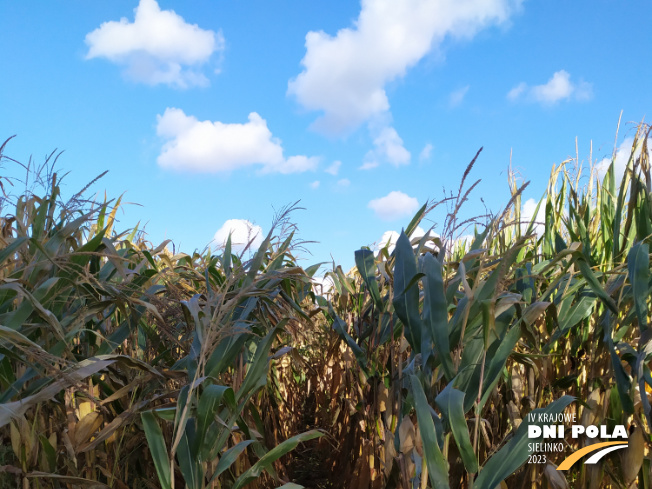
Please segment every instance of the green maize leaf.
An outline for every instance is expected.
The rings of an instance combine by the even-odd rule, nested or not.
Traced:
[[[172,422],[175,420],[176,416],[177,407],[175,406],[173,407],[153,409],[152,412],[154,412],[158,418],[163,420]]]
[[[570,206],[570,215],[574,220],[577,226],[576,231],[577,229],[578,236],[574,240],[574,242],[578,240],[582,242],[582,252],[583,256],[587,261],[591,261],[591,242],[590,237],[586,228],[586,225],[581,218],[581,217],[574,206]],[[561,252],[562,250],[557,250],[557,254]]]
[[[108,207],[106,191],[105,190],[104,205],[101,206],[96,223],[97,225],[97,229],[105,229],[104,224],[106,213]]]
[[[185,426],[189,419],[190,411],[193,401],[189,396],[191,387],[193,388],[200,384],[204,378],[201,378],[191,384],[187,384],[180,389],[177,399],[177,408],[175,413],[174,426],[175,438],[177,433],[181,434],[185,433]],[[173,443],[172,451],[176,448]],[[187,404],[190,400],[190,405]]]
[[[482,388],[483,394],[478,408],[481,410],[487,401],[494,387],[500,378],[503,369],[508,359],[521,336],[521,330],[518,324],[511,328],[504,338],[497,340],[499,345],[495,353],[491,358],[487,357],[487,363]]]
[[[431,232],[433,229],[432,227],[427,230],[419,240],[416,249],[416,254],[419,255],[426,251],[431,251],[425,247],[425,246],[428,241],[435,241],[442,252],[442,256],[445,251],[444,247],[444,243],[442,243],[440,238],[434,238],[431,236]]]
[[[552,234],[554,230],[554,210],[553,205],[550,194],[548,194],[546,199],[545,214],[545,224],[543,240],[543,250],[544,256],[548,259],[554,257]]]
[[[119,347],[129,335],[131,332],[131,324],[127,319],[118,326],[108,338],[102,343],[97,351],[98,355],[104,355],[109,354]]]
[[[609,296],[600,283],[591,269],[588,263],[584,258],[584,256],[575,252],[576,260],[577,265],[585,279],[593,291],[605,304],[614,314],[618,314],[618,309],[613,299]]]
[[[232,250],[231,233],[229,233],[222,255],[222,265],[224,272],[227,277],[231,275],[232,265]]]
[[[447,422],[450,426],[456,443],[466,469],[470,473],[478,473],[478,462],[471,443],[467,422],[464,409],[464,393],[452,387],[452,383],[449,383],[440,394],[436,397],[435,402],[439,407]]]
[[[346,344],[350,347],[356,358],[359,364],[363,369],[366,368],[367,359],[365,352],[347,332],[347,325],[335,312],[331,304],[329,302],[329,313],[333,321],[332,329],[346,342]]]
[[[638,240],[642,241],[652,236],[652,219],[650,213],[650,198],[648,193],[645,188],[645,186],[642,182],[640,185],[640,199],[636,208],[637,238]]]
[[[496,318],[495,309],[495,300],[483,300],[479,302],[481,308],[482,320],[482,326],[484,346],[485,350],[489,347],[490,341],[490,337],[491,333],[495,333],[495,316]]]
[[[616,380],[617,391],[624,411],[629,414],[634,414],[634,405],[630,395],[631,381],[622,364],[621,359],[616,351],[612,338],[611,317],[607,310],[602,322],[604,333],[604,340],[609,350],[613,369]]]
[[[54,314],[41,304],[40,300],[46,298],[59,280],[56,276],[47,280],[31,293],[17,282],[12,282],[6,283],[0,286],[0,290],[13,290],[17,295],[25,298],[14,312],[4,318],[4,325],[12,329],[18,330],[35,310],[52,328],[58,339],[63,339],[64,335],[63,330],[58,320]]]
[[[258,274],[266,256],[273,235],[274,229],[271,229],[267,236],[258,249],[249,264],[249,269],[243,284],[245,286],[252,284],[257,274]]]
[[[154,414],[150,411],[141,412],[141,417],[149,448],[162,489],[172,489],[171,481],[170,462],[169,464],[168,454],[163,434]]]
[[[294,237],[295,232],[293,231],[292,231],[281,245],[276,251],[276,253],[285,256],[285,252],[290,249],[291,244]]]
[[[420,222],[424,216],[428,203],[425,203],[416,213],[406,228],[404,233],[408,236],[411,236],[416,229]]]
[[[330,271],[325,274],[325,278],[330,278],[333,282],[333,286],[335,289],[338,295],[342,295],[344,294],[344,290],[336,273],[332,271]]]
[[[475,402],[479,386],[481,366],[482,359],[485,351],[483,338],[479,336],[473,339],[469,338],[465,339],[465,343],[460,364],[458,369],[458,373],[455,379],[455,387],[468,394],[465,398],[465,403],[464,408],[465,412],[469,411]]]
[[[416,375],[411,375],[410,377],[419,427],[419,429],[423,443],[423,449],[429,476],[432,487],[439,489],[449,489],[448,463],[444,458],[437,441],[437,435],[431,413],[431,409],[428,403],[420,381]]]
[[[554,343],[560,338],[568,333],[573,328],[590,316],[594,308],[597,298],[585,295],[573,306],[564,310],[565,314],[561,317],[559,317],[559,328],[551,337],[544,349],[544,351],[549,351]],[[572,300],[573,296],[569,294],[568,299]]]
[[[201,308],[199,301],[200,297],[199,294],[195,294],[192,298],[186,301],[181,301],[182,308],[187,325],[193,325],[199,341],[200,345],[203,343],[204,329],[204,321],[201,320],[200,313],[205,317],[205,315]]]
[[[264,470],[272,469],[272,463],[296,448],[298,444],[303,442],[323,436],[322,433],[316,430],[312,430],[292,437],[281,443],[268,452],[262,457],[250,468],[237,479],[234,484],[232,489],[239,489],[245,486],[260,476]]]
[[[382,315],[380,320],[379,333],[378,335],[379,339],[378,343],[382,345],[386,343],[391,337],[393,332],[394,338],[398,338],[400,329],[397,325],[398,321],[392,321],[392,314],[386,311]]]
[[[649,340],[648,338],[648,348],[644,349],[637,354],[636,365],[636,373],[638,381],[639,392],[646,392],[646,381],[648,381],[650,377],[649,370],[645,364],[647,353],[650,349]],[[652,416],[651,418],[652,408],[647,395],[643,395],[641,399],[644,414],[648,423],[652,423]]]
[[[365,284],[378,311],[382,313],[384,310],[384,304],[381,299],[377,281],[375,276],[376,272],[376,266],[373,251],[362,249],[355,252],[355,261],[357,269]]]
[[[627,264],[628,264],[629,280],[632,286],[632,293],[634,301],[635,309],[641,331],[646,331],[648,324],[648,315],[647,300],[649,296],[650,269],[649,254],[649,247],[647,243],[637,243],[631,249],[628,255]]]
[[[449,333],[447,302],[444,289],[442,269],[441,263],[431,254],[427,252],[422,261],[422,271],[425,272],[424,292],[423,318],[432,339],[436,351],[447,379],[450,380],[455,376],[454,367],[450,356]]]
[[[187,487],[187,489],[203,489],[204,471],[201,460],[198,456],[199,449],[195,429],[195,421],[192,417],[187,422],[176,452],[177,461]]]
[[[218,477],[233,464],[244,450],[251,444],[255,442],[255,440],[246,440],[241,442],[230,448],[225,452],[221,456],[217,465],[214,473],[209,481],[209,486],[213,481],[214,479]]]
[[[491,227],[492,223],[489,223],[485,229],[480,233],[475,232],[473,241],[467,253],[464,258],[463,263],[466,268],[470,270],[475,266],[482,251],[481,247],[484,242]]]
[[[259,299],[256,297],[250,297],[242,303],[238,304],[234,311],[232,315],[232,319],[235,320],[247,321],[250,315],[259,303]],[[239,323],[238,326],[242,326]]]
[[[529,223],[525,233],[526,236],[532,235],[534,231],[534,229],[537,224],[536,220],[539,212],[539,209],[543,201],[543,198],[538,201],[538,202],[532,214],[532,216]]]
[[[253,336],[249,333],[242,332],[229,335],[222,339],[209,358],[206,364],[206,371],[208,376],[216,378],[229,366],[232,365],[235,358],[241,350],[247,340]]]
[[[346,296],[346,293],[353,295],[355,294],[355,291],[349,280],[344,273],[341,266],[337,265],[335,272],[339,279],[340,283],[343,287],[342,291]]]
[[[304,271],[305,272],[307,276],[312,278],[322,265],[323,265],[327,262],[320,262],[305,268]]]
[[[49,440],[44,435],[39,435],[39,440],[44,451],[46,457],[48,468],[51,472],[52,471],[56,470],[56,464],[57,456],[55,448],[51,444]]]
[[[50,255],[59,253],[59,249],[66,239],[70,237],[85,223],[89,220],[89,215],[87,214],[75,220],[67,223],[45,242],[45,246],[40,250],[49,258]],[[32,239],[32,243],[36,244],[40,244],[39,240],[35,239]]]
[[[527,242],[526,238],[521,238],[507,251],[500,261],[498,265],[491,273],[484,284],[479,289],[476,293],[476,300],[479,302],[489,299],[494,299],[498,294],[498,290],[499,280],[501,280],[514,263],[518,256],[518,250],[524,246]],[[480,307],[480,305],[476,303],[475,307]]]
[[[414,278],[417,274],[416,262],[412,246],[406,234],[402,232],[396,243],[394,275],[394,296],[393,305],[398,316],[405,328],[405,335],[415,354],[421,351],[421,342],[423,326],[419,311],[419,291],[417,284],[411,285]]]
[[[282,329],[285,324],[289,320],[283,319],[257,344],[255,353],[251,363],[248,369],[244,380],[236,395],[236,399],[239,403],[249,398],[260,387],[264,386],[267,380],[268,364],[268,358],[270,349],[276,337],[278,330]]]
[[[22,236],[24,237],[19,237],[15,239],[11,242],[4,248],[0,252],[0,264],[1,264],[20,249],[25,242],[29,241],[29,238]]]
[[[559,253],[567,249],[566,243],[565,242],[561,235],[556,231],[555,232],[555,253]]]
[[[138,232],[140,226],[140,222],[141,221],[137,222],[135,226],[131,231],[127,237],[126,240],[127,242],[132,243],[133,242],[135,237]]]
[[[229,387],[220,385],[209,385],[203,389],[198,405],[197,412],[197,443],[202,449],[200,454],[203,460],[207,460],[208,454],[211,451],[204,448],[205,441],[210,444],[211,440],[204,440],[209,427],[215,421],[215,416],[220,408],[224,399],[231,409],[235,409],[235,398],[233,390]]]
[[[278,253],[276,257],[272,260],[266,268],[265,272],[268,273],[275,271],[280,270],[287,258],[285,254],[281,250],[277,250],[276,253]]]

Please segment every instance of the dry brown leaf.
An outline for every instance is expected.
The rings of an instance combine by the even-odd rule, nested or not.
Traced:
[[[416,437],[415,428],[409,416],[406,415],[403,419],[399,427],[400,452],[406,455],[415,447],[415,441]]]
[[[392,433],[387,429],[385,434],[384,455],[384,472],[386,477],[388,477],[390,473],[393,466],[394,460],[397,455],[397,453],[394,442],[394,437]]]
[[[26,477],[31,478],[41,478],[58,480],[58,481],[66,483],[74,484],[85,489],[110,489],[109,486],[99,482],[85,479],[77,477],[73,477],[36,471],[27,474]]]
[[[378,394],[379,412],[383,412],[387,410],[388,396],[388,390],[383,383],[380,383],[379,386],[378,390]]]
[[[568,483],[562,472],[558,471],[556,465],[552,463],[548,463],[544,468],[543,473],[548,483],[548,487],[551,489],[569,489]]]
[[[73,434],[74,446],[76,450],[83,444],[87,442],[100,427],[104,421],[103,417],[100,413],[93,411],[84,416],[76,425]]]
[[[20,455],[21,451],[20,449],[21,445],[21,441],[20,432],[15,422],[12,421],[10,424],[10,431],[11,443],[13,451],[16,457],[20,460]]]
[[[628,447],[621,451],[620,456],[622,467],[623,477],[628,487],[636,478],[642,465],[644,457],[645,445],[644,436],[641,428],[637,426],[633,432],[629,436]]]
[[[582,414],[580,419],[580,423],[584,426],[588,426],[594,424],[599,415],[598,408],[600,401],[601,395],[600,390],[601,389],[597,388],[592,391],[588,397],[586,402],[587,406],[584,406]]]

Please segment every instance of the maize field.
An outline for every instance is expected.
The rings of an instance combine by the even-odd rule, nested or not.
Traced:
[[[523,185],[509,177],[510,199],[502,212],[465,220],[460,215],[476,184],[468,184],[474,160],[468,165],[455,195],[424,205],[405,227],[397,242],[376,252],[370,248],[354,249],[355,267],[348,272],[336,265],[325,274],[331,290],[313,284],[320,266],[298,266],[291,205],[280,212],[259,249],[233,253],[230,241],[218,252],[171,252],[169,243],[151,244],[138,229],[118,231],[116,215],[122,200],[90,201],[84,189],[70,198],[62,196],[59,177],[49,162],[33,174],[35,185],[18,191],[19,184],[0,178],[0,488],[45,489],[213,489],[268,488],[425,489],[568,488],[583,489],[652,487],[652,458],[652,327],[650,320],[652,213],[652,181],[648,144],[651,128],[643,123],[638,128],[625,174],[619,175],[613,162],[603,175],[572,160],[555,166],[532,219],[521,219]],[[572,416],[582,425],[626,426],[629,445],[594,464],[578,463],[566,471],[555,470],[564,458],[594,442],[586,437],[555,439],[564,448],[532,463],[529,432],[535,414]],[[443,211],[446,219],[435,235],[414,233],[431,212]],[[470,224],[473,239],[456,239]],[[0,153],[7,154],[12,143],[6,142]]]

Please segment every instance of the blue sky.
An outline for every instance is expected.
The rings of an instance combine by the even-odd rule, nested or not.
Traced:
[[[3,75],[0,79],[0,139],[16,134],[4,152],[16,160],[40,162],[55,149],[64,150],[58,166],[67,172],[65,192],[74,193],[105,169],[110,171],[91,191],[139,204],[124,207],[118,229],[126,229],[141,221],[153,243],[172,238],[177,249],[190,252],[225,236],[227,229],[247,230],[244,219],[268,232],[275,210],[298,200],[305,209],[292,215],[302,239],[311,241],[303,265],[333,259],[347,268],[353,265],[353,250],[378,242],[387,231],[399,231],[426,200],[442,198],[443,189],[456,190],[465,167],[481,146],[485,147],[471,176],[482,180],[465,209],[468,216],[485,211],[480,197],[491,211],[497,212],[508,201],[507,172],[510,159],[524,180],[532,181],[525,198],[540,198],[552,165],[574,156],[577,137],[580,159],[587,164],[592,141],[594,162],[612,154],[618,116],[624,112],[618,145],[626,138],[652,105],[649,22],[652,4],[646,1],[391,0],[339,1],[139,1],[71,2],[1,2],[0,21]],[[5,162],[2,174],[18,174],[15,167]],[[434,214],[430,224],[442,224],[442,214]]]

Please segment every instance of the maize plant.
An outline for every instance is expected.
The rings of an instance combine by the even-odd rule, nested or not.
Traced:
[[[652,235],[649,153],[647,146],[650,128],[640,125],[625,174],[619,180],[613,161],[602,178],[592,171],[588,185],[580,188],[581,175],[568,172],[564,164],[553,169],[547,190],[529,222],[520,221],[520,188],[511,180],[512,198],[504,213],[490,217],[483,229],[467,242],[415,234],[417,226],[434,206],[424,206],[402,233],[393,251],[362,249],[355,253],[356,267],[349,275],[336,268],[331,274],[335,289],[324,315],[348,351],[354,385],[346,385],[349,406],[364,420],[364,431],[355,426],[357,417],[348,413],[349,425],[360,437],[350,458],[356,458],[358,478],[347,487],[468,487],[490,489],[506,484],[510,487],[627,487],[648,484],[650,428],[649,319],[650,276],[649,243]],[[538,440],[527,437],[530,412],[572,412],[585,424],[625,424],[631,433],[629,449],[603,463],[566,472],[555,471],[563,453],[541,465],[525,464],[529,456],[527,445]],[[443,230],[453,229],[458,205],[469,193],[461,187]],[[585,442],[569,439],[565,441],[572,450]],[[544,208],[544,222],[536,222],[539,208]]]

